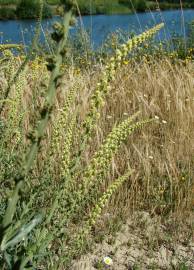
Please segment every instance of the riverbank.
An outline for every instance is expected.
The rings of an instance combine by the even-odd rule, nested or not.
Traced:
[[[165,23],[165,27],[158,35],[158,40],[166,40],[166,38],[170,38],[171,35],[182,36],[183,32],[181,26],[181,9],[178,10],[162,11],[161,14],[158,12],[152,12],[122,15],[99,15],[87,16],[83,16],[81,21],[77,18],[77,26],[73,29],[71,29],[72,36],[77,35],[77,39],[79,42],[76,41],[77,47],[80,48],[80,44],[83,40],[81,36],[80,27],[83,27],[89,33],[88,38],[94,48],[100,48],[106,41],[110,43],[111,41],[107,38],[113,33],[117,32],[119,28],[124,37],[130,33],[135,33],[137,34],[156,24],[161,22],[161,15]],[[9,20],[7,21],[0,21],[0,38],[2,43],[9,43],[30,45],[33,37],[33,30],[37,22],[34,20]],[[189,32],[189,26],[194,19],[194,9],[188,9],[184,11],[184,19],[186,36]],[[44,19],[42,22],[42,28],[45,34],[46,33],[51,30],[51,26],[55,18],[51,19]],[[46,45],[44,36],[42,33],[41,38],[41,43]],[[58,20],[57,16],[55,20]],[[168,33],[168,36],[165,35]]]
[[[141,0],[135,1],[133,6],[130,5],[128,1],[122,0],[112,0],[111,2],[106,0],[99,0],[93,1],[91,5],[82,0],[78,1],[80,12],[83,15],[115,14],[129,14],[134,13],[135,9],[138,12],[144,12],[152,10],[152,11],[157,10],[165,10],[180,9],[180,4],[178,3],[163,2],[158,5],[157,2],[151,1]],[[17,19],[32,19],[36,17],[37,13],[37,4],[33,3],[33,1],[27,1],[29,0],[24,1],[23,12],[18,12],[19,2],[21,7],[23,7],[19,0],[4,0],[0,6],[0,20]],[[45,9],[43,16],[44,18],[48,18],[58,14],[58,5],[60,1],[58,0],[48,0]],[[194,3],[185,2],[182,7],[186,9],[190,8],[194,8]]]

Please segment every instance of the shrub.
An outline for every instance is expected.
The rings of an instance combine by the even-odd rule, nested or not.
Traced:
[[[91,6],[87,3],[89,2],[81,2],[79,6],[80,10],[82,15],[95,14],[96,14],[96,6],[94,5]]]
[[[129,7],[130,5],[130,1],[128,0],[119,0],[119,4],[121,4],[125,5]]]
[[[0,3],[2,5],[13,5],[18,4],[19,0],[1,0]]]
[[[11,19],[15,18],[15,10],[12,8],[2,7],[4,8],[0,8],[0,19],[6,20],[7,19]]]
[[[21,0],[20,4],[17,6],[16,13],[17,17],[23,19],[32,19],[37,18],[39,13],[40,5],[38,0]],[[43,13],[43,18],[47,18],[52,16],[51,10],[47,4],[44,4]]]
[[[119,0],[119,3],[128,7],[132,9],[132,10],[135,9],[137,11],[141,11],[139,12],[145,11],[147,7],[146,2],[145,0],[131,0],[133,1],[125,0]]]
[[[144,0],[137,0],[136,3],[135,7],[137,11],[143,12],[144,11],[145,11],[147,6],[146,5],[146,1]]]

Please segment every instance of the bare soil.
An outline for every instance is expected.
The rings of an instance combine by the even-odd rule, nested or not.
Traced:
[[[81,257],[79,261],[74,262],[74,263],[70,270],[91,270],[100,269],[123,270],[138,270],[157,269],[190,270],[194,270],[194,246],[193,231],[191,223],[184,226],[173,222],[162,225],[158,217],[151,218],[149,214],[145,212],[137,212],[133,218],[127,220],[126,224],[124,224],[121,230],[116,235],[116,237],[107,237],[102,243],[94,245],[91,253],[89,253]],[[112,266],[106,266],[103,262],[103,258],[108,255],[113,261]]]

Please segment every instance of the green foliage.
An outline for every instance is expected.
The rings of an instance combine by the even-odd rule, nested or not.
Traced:
[[[61,1],[59,0],[47,0],[47,3],[50,5],[57,5],[61,3]]]
[[[135,4],[135,6],[136,10],[141,12],[145,11],[147,7],[146,2],[145,0],[137,0]]]
[[[130,1],[124,0],[119,0],[122,4],[126,5],[132,10],[136,9],[134,10],[141,12],[142,12],[146,10],[147,6],[147,2],[144,0],[134,0]]]
[[[2,119],[1,130],[5,129],[4,134],[6,134],[0,144],[0,149],[3,161],[0,163],[2,184],[6,191],[3,199],[0,203],[1,230],[0,235],[0,265],[3,269],[31,269],[35,268],[54,269],[60,269],[68,267],[72,260],[84,250],[86,239],[110,199],[118,190],[130,178],[131,170],[129,165],[124,166],[120,172],[117,167],[116,177],[110,179],[104,184],[110,173],[111,164],[128,137],[136,131],[153,121],[149,119],[136,121],[137,114],[129,116],[112,127],[112,123],[102,142],[94,146],[90,143],[98,126],[98,122],[103,113],[103,109],[111,92],[111,87],[117,76],[118,71],[125,68],[126,63],[134,49],[142,48],[144,43],[152,37],[164,25],[161,24],[139,35],[129,39],[122,44],[118,44],[111,50],[112,56],[104,59],[105,64],[98,71],[95,81],[95,88],[89,88],[88,106],[81,114],[82,98],[79,75],[75,79],[73,85],[64,85],[66,78],[75,76],[75,68],[73,64],[67,72],[66,59],[69,52],[67,48],[67,36],[74,6],[73,2],[68,1],[68,11],[64,15],[63,21],[54,24],[52,36],[54,53],[47,60],[38,58],[32,59],[26,64],[24,69],[14,64],[14,55],[8,50],[2,51],[8,59],[7,67],[3,67],[6,82],[11,81],[10,91],[7,92],[5,105],[1,113]],[[32,122],[32,131],[27,133],[28,142],[24,139],[26,132],[25,127],[28,122]],[[30,107],[23,109],[23,98],[26,94]],[[19,71],[17,78],[13,81],[11,67]],[[30,85],[30,91],[23,92],[26,84]],[[63,88],[63,94],[58,92],[59,88]],[[88,87],[84,80],[84,88]],[[42,79],[43,70],[45,75]]]
[[[145,11],[148,7],[153,10],[159,7],[162,10],[170,9],[174,8],[175,9],[180,8],[180,1],[159,1],[159,4],[155,2],[151,1],[143,0],[132,0],[132,5],[130,0],[111,0],[113,1],[105,0],[94,0],[90,2],[83,0],[79,0],[77,1],[79,8],[82,15],[95,14],[124,14],[134,12],[134,10],[141,12]],[[17,16],[14,12],[15,9],[12,6],[21,6],[21,1],[23,2],[22,6],[26,8],[26,16],[25,13],[24,8],[20,7],[18,12],[20,18],[32,18],[36,17],[36,13],[37,5],[34,3],[39,0],[28,1],[30,0],[23,1],[25,0],[1,0],[1,5],[5,6],[0,19],[14,18]],[[57,6],[65,3],[67,1],[57,0],[45,0],[46,4],[44,10],[44,17],[49,17],[57,12]],[[182,4],[183,8],[194,8],[194,3],[188,0]],[[12,9],[13,13],[9,10]],[[33,11],[31,8],[33,5]],[[9,4],[11,7],[8,7]]]
[[[16,12],[17,17],[23,19],[30,19],[37,18],[39,14],[40,5],[40,1],[38,0],[21,0],[21,2],[17,5]],[[43,18],[47,18],[52,16],[51,11],[48,5],[45,2],[43,10]]]
[[[12,8],[2,7],[0,9],[0,21],[1,19],[3,20],[12,19],[16,17],[15,13],[15,9]]]
[[[119,0],[119,3],[124,5],[129,6],[130,5],[130,1],[128,0]]]
[[[36,214],[32,220],[29,216],[26,220],[25,215],[28,210],[24,208],[17,222],[14,221],[18,203],[21,197],[21,193],[25,187],[25,181],[29,173],[38,152],[41,140],[44,135],[45,130],[51,113],[51,109],[53,105],[55,96],[55,92],[57,83],[63,58],[63,54],[60,52],[64,50],[66,43],[67,36],[66,33],[68,32],[71,15],[71,10],[64,17],[63,28],[64,34],[60,33],[56,30],[56,36],[58,36],[58,45],[56,53],[56,61],[54,65],[51,66],[52,74],[48,88],[45,98],[45,105],[40,113],[40,119],[36,129],[35,134],[30,137],[31,143],[28,150],[27,150],[23,161],[21,164],[17,174],[14,176],[15,186],[14,190],[11,197],[8,202],[7,208],[1,222],[0,229],[1,252],[3,255],[4,259],[7,264],[11,269],[17,266],[20,270],[27,266],[32,256],[32,259],[35,254],[33,253],[24,252],[23,248],[14,247],[21,243],[21,241],[28,240],[29,235],[34,229],[42,220],[43,216],[42,214]],[[29,249],[31,249],[33,245],[29,245]],[[27,249],[28,245],[24,247]],[[11,254],[7,255],[9,251]],[[3,262],[3,267],[5,264]]]
[[[1,0],[0,4],[3,5],[12,5],[17,4],[21,1],[19,0]]]

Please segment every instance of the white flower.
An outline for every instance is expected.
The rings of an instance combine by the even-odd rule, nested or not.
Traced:
[[[109,257],[107,256],[103,258],[103,261],[105,265],[111,266],[113,264],[113,260]]]
[[[153,156],[150,156],[147,158],[152,159],[153,159]]]
[[[163,124],[167,124],[167,121],[163,120],[162,121]]]
[[[156,114],[154,118],[157,120],[159,120],[159,118]]]

